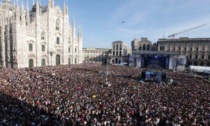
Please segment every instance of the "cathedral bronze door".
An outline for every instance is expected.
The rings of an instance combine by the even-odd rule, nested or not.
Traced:
[[[60,55],[56,55],[56,65],[60,65]]]
[[[33,59],[29,59],[29,68],[34,67],[34,64]]]

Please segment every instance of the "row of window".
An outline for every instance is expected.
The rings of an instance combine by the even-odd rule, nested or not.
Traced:
[[[200,62],[188,62],[188,66],[189,65],[199,66],[197,65],[202,66],[210,66],[210,62],[205,63],[203,62],[198,63]]]
[[[30,69],[32,67],[34,67],[34,60],[33,59],[29,59],[29,65]],[[41,66],[46,66],[46,59],[42,58],[44,59],[41,59]]]
[[[200,59],[201,58],[203,60],[205,60],[205,55],[201,55]],[[193,59],[193,55],[189,55],[188,57],[189,59]],[[194,55],[194,59],[196,59],[197,60],[199,56],[198,55]],[[210,55],[209,54],[207,58],[208,58],[209,61],[210,59]]]
[[[45,40],[45,32],[42,32],[41,36],[41,40]],[[58,36],[56,39],[56,44],[60,44],[60,38]],[[70,36],[68,39],[68,43],[70,43]]]
[[[115,51],[113,51],[113,56],[122,56],[122,52],[120,51],[119,50],[119,54],[117,50],[115,54]]]
[[[193,48],[192,47],[187,50],[187,47],[185,47],[183,48],[185,52],[186,51],[199,51],[199,50],[198,46],[196,49],[195,47],[195,50],[193,50]],[[182,49],[181,47],[175,48],[177,47],[173,47],[173,48],[172,50],[169,46],[168,51],[173,50],[174,52],[177,48],[178,50],[179,51],[183,50]],[[160,46],[159,49],[160,50],[164,51],[165,49],[165,47],[164,46]],[[202,48],[202,51],[205,51],[205,48]],[[201,49],[200,48],[200,50],[201,50]]]
[[[119,50],[117,49],[122,50],[122,45],[120,44],[121,45],[115,44],[117,45],[113,44],[113,50],[116,50],[114,49]]]
[[[29,59],[28,63],[29,61],[29,65],[30,69],[32,67],[34,67],[34,60],[33,59]],[[56,65],[60,65],[60,55],[56,55]],[[41,60],[41,66],[46,66],[46,60],[47,59],[43,58]],[[71,60],[72,59],[68,58],[68,64],[71,64]],[[77,64],[77,58],[75,58],[75,64]]]
[[[71,58],[68,58],[68,64],[71,64]],[[75,64],[77,64],[77,58],[75,58]]]
[[[41,40],[45,40],[45,32],[42,32],[41,36]],[[56,39],[56,44],[60,44],[60,38],[58,36]],[[70,43],[70,36],[68,39],[68,43]]]
[[[59,17],[56,21],[56,26],[55,28],[58,32],[60,30],[61,22],[60,24],[60,20]],[[46,36],[45,32],[43,31],[41,34],[41,40],[45,40]],[[58,36],[57,38],[57,44],[59,44],[60,43],[59,38]],[[70,44],[70,37],[68,41]]]
[[[139,46],[139,50],[150,50],[150,44],[145,45],[147,44],[143,44],[143,46]]]
[[[33,50],[33,44],[30,43],[29,46],[29,51],[32,52]],[[45,52],[45,45],[42,45],[42,52]]]
[[[32,52],[33,50],[33,44],[30,43],[29,46],[29,51]],[[45,45],[42,45],[42,52],[45,52]],[[68,50],[69,54],[71,52],[71,48],[69,46]],[[75,53],[77,53],[77,48],[75,48]]]
[[[45,40],[45,32],[42,32],[41,36],[41,40]],[[56,44],[60,44],[60,38],[58,36],[56,39]],[[68,39],[68,43],[70,43],[70,36]]]
[[[194,43],[187,43],[183,42],[178,44],[179,43],[174,44],[176,43],[172,44],[167,44],[169,43],[161,44],[158,45],[162,46],[166,45],[169,46],[208,46],[209,45],[209,41],[207,41],[204,43],[202,43],[198,41],[197,43],[192,42]]]
[[[60,29],[60,20],[59,17],[56,21],[56,28],[55,28],[58,32]],[[44,31],[41,33],[41,40],[45,40],[45,37],[46,35]]]
[[[102,54],[104,52],[100,52],[90,51],[86,51],[83,53],[90,54]]]
[[[45,32],[42,32],[41,36],[41,40],[45,40]],[[56,44],[60,44],[60,38],[58,36],[56,39]]]

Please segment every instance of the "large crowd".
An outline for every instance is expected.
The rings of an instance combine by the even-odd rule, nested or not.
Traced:
[[[109,72],[108,81],[111,85],[106,87],[104,76],[100,75],[101,66],[98,64],[88,64],[48,67],[28,68],[20,69],[0,69],[0,125],[19,126],[39,126],[43,125],[54,126],[148,126],[156,125],[165,126],[210,126],[210,84],[204,80],[187,73],[163,70],[169,78],[173,78],[178,83],[175,85],[169,85],[165,83],[145,82],[139,81],[142,69],[138,68],[119,66],[109,66]]]

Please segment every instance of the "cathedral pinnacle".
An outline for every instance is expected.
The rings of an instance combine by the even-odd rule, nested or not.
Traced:
[[[48,7],[53,8],[54,6],[54,0],[48,0]]]
[[[67,14],[68,14],[68,2],[65,0],[64,1],[64,13]]]

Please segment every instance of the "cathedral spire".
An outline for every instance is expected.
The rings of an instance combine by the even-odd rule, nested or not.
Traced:
[[[79,26],[78,35],[79,40],[82,36],[82,31],[81,27],[80,28]]]
[[[43,1],[39,0],[39,3],[41,7],[42,2]]]
[[[23,0],[21,2],[21,18],[22,24],[25,24],[25,11],[24,7]]]
[[[28,0],[27,1],[27,9],[29,12],[29,4]]]
[[[29,14],[29,4],[28,0],[27,1],[27,6],[26,15],[26,19],[27,25],[30,21]]]
[[[21,8],[23,11],[24,7],[23,0],[21,2]]]
[[[19,4],[18,1],[19,0],[16,0],[16,11],[15,9],[16,17],[15,15],[16,20],[15,18],[16,22],[19,22],[20,18],[20,12],[18,4]]]
[[[36,15],[38,16],[40,13],[40,9],[39,0],[37,0],[36,5]]]
[[[75,18],[73,18],[72,26],[72,30],[73,38],[75,37]]]
[[[51,0],[52,6],[53,8],[54,6],[54,0]]]
[[[68,14],[68,2],[65,0],[64,1],[64,14]]]
[[[16,9],[18,6],[18,0],[16,0]]]
[[[48,0],[48,8],[53,8],[54,6],[54,0]]]

